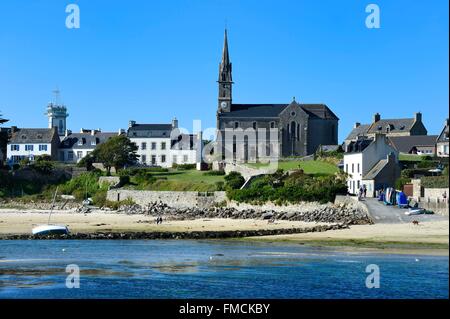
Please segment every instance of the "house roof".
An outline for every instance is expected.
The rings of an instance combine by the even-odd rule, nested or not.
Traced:
[[[350,140],[357,139],[359,135],[360,136],[363,136],[368,133],[367,132],[370,126],[370,124],[362,124],[352,130],[348,136],[347,136],[346,140]]]
[[[446,122],[446,123],[443,129],[438,137],[437,142],[449,142],[449,120],[447,117]]]
[[[128,129],[127,136],[131,138],[142,137],[168,138],[170,138],[170,134],[173,128],[172,124],[135,124]]]
[[[387,128],[389,127],[389,132],[394,133],[409,132],[412,128],[415,122],[415,118],[405,118],[401,119],[381,119],[378,121],[371,124],[367,131],[369,134],[378,133],[378,132],[382,133],[386,133]]]
[[[219,113],[219,117],[240,118],[277,118],[284,109],[291,104],[232,104],[230,112]],[[324,104],[298,104],[309,116],[313,118],[328,119],[338,119],[336,115]]]
[[[434,135],[417,135],[415,136],[392,136],[388,137],[391,145],[398,151],[402,153],[409,153],[413,147],[422,146],[434,146],[436,142],[438,136]]]
[[[96,145],[104,142],[110,138],[118,135],[118,133],[104,132],[97,132],[93,135],[90,133],[73,133],[69,135],[62,140],[60,144],[60,148],[67,149],[95,149]],[[80,140],[82,144],[79,145]],[[93,145],[92,142],[96,142]]]
[[[55,128],[50,129],[36,128],[20,128],[13,132],[10,139],[9,143],[12,144],[36,143],[51,143],[53,139],[55,134],[57,134]]]
[[[353,141],[348,145],[346,154],[347,153],[359,153],[364,151],[374,140],[365,138],[366,139],[358,139],[357,141]]]
[[[371,180],[376,178],[376,177],[383,169],[388,163],[388,160],[386,159],[382,159],[376,164],[374,166],[364,177],[363,175],[363,180]]]

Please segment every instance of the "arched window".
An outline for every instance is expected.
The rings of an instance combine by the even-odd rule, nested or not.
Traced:
[[[296,125],[295,121],[292,121],[290,127],[290,135],[291,139],[295,139],[296,137]]]

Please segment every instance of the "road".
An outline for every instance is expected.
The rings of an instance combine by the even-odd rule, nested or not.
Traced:
[[[420,221],[433,221],[448,220],[448,217],[435,214],[429,215],[415,215],[409,216],[404,214],[409,210],[407,209],[403,209],[396,206],[387,206],[380,202],[376,199],[372,198],[368,198],[362,201],[367,207],[375,223],[393,224],[394,223],[410,223],[414,220]]]

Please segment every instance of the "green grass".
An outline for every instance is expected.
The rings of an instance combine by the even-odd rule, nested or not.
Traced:
[[[188,170],[183,170],[169,169],[169,172],[158,172],[151,175],[157,178],[164,178],[170,181],[194,182],[202,182],[210,184],[214,184],[219,181],[224,181],[224,176],[217,176],[205,175],[206,171]]]
[[[420,162],[424,160],[424,157],[427,155],[408,154],[399,153],[399,160],[402,161],[416,162]]]
[[[330,163],[322,161],[279,161],[278,164],[278,168],[282,169],[285,171],[297,169],[302,168],[306,174],[317,175],[332,175],[340,170],[334,165]],[[262,168],[268,165],[263,163],[252,163],[250,164],[246,164],[252,167],[258,168]]]

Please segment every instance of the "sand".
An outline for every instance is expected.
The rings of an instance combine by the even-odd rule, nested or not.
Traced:
[[[354,225],[347,229],[297,234],[256,237],[250,237],[244,240],[259,241],[278,241],[325,246],[333,246],[372,249],[380,249],[390,253],[408,253],[412,251],[430,254],[448,255],[449,233],[449,220],[421,222],[417,227],[409,223],[362,225]],[[271,224],[264,220],[242,219],[222,219],[218,218],[175,221],[165,221],[160,225],[156,225],[154,217],[143,215],[130,215],[100,211],[84,214],[67,211],[55,211],[51,219],[51,223],[67,225],[72,233],[113,232],[140,232],[165,231],[169,232],[190,231],[258,230],[265,229],[290,228],[306,228],[326,224],[324,223],[311,223],[296,221],[277,221]],[[0,209],[0,234],[30,234],[33,227],[39,224],[47,224],[48,211],[28,210]]]

